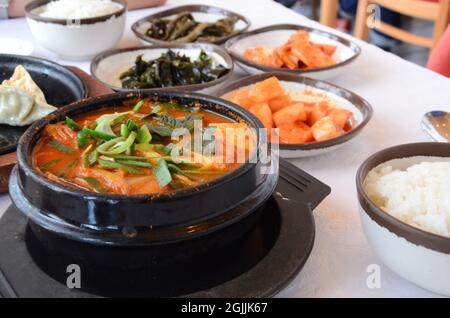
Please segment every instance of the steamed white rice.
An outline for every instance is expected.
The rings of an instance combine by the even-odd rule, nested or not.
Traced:
[[[53,1],[43,6],[38,8],[39,14],[42,17],[60,19],[79,19],[92,18],[110,14],[119,11],[123,6],[119,3],[113,2],[110,0],[56,0],[58,1]]]
[[[367,194],[378,206],[388,213],[404,222],[429,232],[445,236],[450,237],[450,162],[422,162],[422,163],[411,166],[405,170],[394,169],[390,164],[383,164],[375,168],[368,174],[364,183],[364,187]]]

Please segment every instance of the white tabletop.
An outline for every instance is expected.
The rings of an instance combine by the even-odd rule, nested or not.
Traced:
[[[374,106],[374,117],[360,136],[334,152],[314,158],[293,160],[296,165],[331,186],[333,192],[314,212],[316,220],[316,242],[311,256],[301,273],[279,296],[286,297],[425,297],[436,296],[407,282],[382,265],[367,243],[359,220],[355,181],[355,175],[358,167],[369,155],[386,147],[410,142],[429,141],[421,129],[419,123],[424,113],[431,110],[450,110],[450,80],[366,43],[359,42],[362,48],[362,54],[348,69],[346,73],[329,81],[348,89],[362,96]],[[246,16],[251,20],[253,29],[273,24],[284,23],[301,24],[318,27],[318,24],[270,0],[209,0],[197,0],[196,3],[207,3],[236,11]],[[0,35],[28,40],[35,44],[33,55],[53,60],[60,63],[76,65],[88,72],[90,62],[75,63],[61,60],[35,43],[24,19],[0,21]],[[185,0],[169,0],[165,7],[129,12],[126,31],[118,47],[134,46],[140,44],[130,30],[131,24],[141,17],[168,7],[193,2]],[[368,276],[367,269],[370,264],[379,264],[381,268],[381,289],[369,289],[366,284]],[[0,216],[10,203],[9,197],[4,195],[0,197]]]

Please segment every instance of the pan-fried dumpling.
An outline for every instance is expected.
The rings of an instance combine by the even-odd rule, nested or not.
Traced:
[[[2,83],[3,86],[10,86],[18,88],[24,91],[35,98],[39,102],[43,103],[47,103],[43,92],[34,81],[31,76],[28,72],[22,65],[17,65],[12,76],[9,80],[4,80]]]
[[[48,104],[42,91],[33,80],[31,76],[22,65],[18,65],[15,69],[13,76],[8,80],[4,80],[0,88],[0,124],[7,124],[13,126],[26,126],[56,110],[56,108]]]
[[[5,124],[13,126],[26,126],[56,110],[56,107],[49,105],[38,100],[23,90],[15,87],[7,86],[0,86],[0,124]]]

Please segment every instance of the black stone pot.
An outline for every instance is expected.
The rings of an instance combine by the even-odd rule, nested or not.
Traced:
[[[263,164],[259,155],[256,163],[247,162],[235,170],[206,184],[169,193],[150,195],[113,195],[93,193],[71,188],[51,181],[32,167],[31,154],[46,125],[64,120],[65,116],[72,117],[105,107],[120,106],[126,101],[141,98],[148,98],[161,101],[175,100],[183,104],[201,103],[204,109],[238,121],[247,123],[252,128],[262,128],[261,124],[252,114],[224,100],[204,95],[191,93],[154,91],[147,93],[118,93],[81,101],[62,108],[32,125],[21,138],[17,153],[18,165],[13,172],[10,182],[10,195],[16,206],[31,219],[33,229],[39,228],[67,239],[98,245],[129,246],[146,246],[173,243],[207,234],[229,226],[258,210],[271,195],[278,181],[278,158],[272,157],[274,171],[270,174],[262,174]],[[261,141],[258,134],[258,146]]]

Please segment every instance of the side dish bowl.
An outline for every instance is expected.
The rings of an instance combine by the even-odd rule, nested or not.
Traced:
[[[90,18],[76,20],[66,19],[58,19],[43,17],[39,15],[40,8],[52,0],[37,0],[29,3],[25,9],[27,22],[33,35],[39,44],[63,58],[71,60],[81,60],[88,59],[100,52],[113,48],[121,38],[124,30],[126,20],[127,4],[125,0],[112,0],[121,5],[121,9],[111,14]]]
[[[380,259],[392,270],[402,277],[425,289],[450,297],[450,238],[434,234],[408,224],[387,213],[374,203],[364,189],[364,182],[369,172],[376,167],[387,162],[394,168],[403,170],[415,164],[426,161],[428,157],[439,157],[446,162],[450,162],[450,147],[447,143],[416,143],[397,146],[380,151],[369,158],[360,166],[356,178],[356,183],[360,208],[360,216],[364,231],[370,244]],[[428,160],[432,161],[441,160],[435,158]]]
[[[247,30],[250,26],[250,21],[242,15],[224,9],[206,5],[187,5],[185,6],[181,6],[170,9],[147,16],[135,22],[132,26],[132,30],[142,43],[147,45],[150,44],[167,44],[168,42],[153,38],[147,35],[146,32],[151,25],[151,21],[157,19],[169,19],[173,18],[178,14],[184,12],[190,12],[194,18],[196,20],[200,22],[214,22],[220,19],[227,18],[233,18],[237,20],[235,27],[235,33],[218,39],[211,43],[221,44],[233,36]]]
[[[286,90],[297,96],[296,100],[301,100],[301,92],[306,88],[311,90],[315,93],[323,94],[340,107],[344,108],[353,112],[352,125],[352,130],[338,137],[329,140],[318,142],[311,142],[303,144],[279,144],[280,157],[287,158],[295,158],[308,157],[322,154],[336,149],[357,136],[369,122],[372,116],[373,111],[371,105],[365,100],[359,96],[345,89],[329,83],[297,75],[280,72],[270,72],[264,74],[249,76],[235,82],[217,91],[215,95],[220,97],[244,87],[253,85],[271,77],[276,77],[281,82],[281,86]]]
[[[303,75],[319,79],[325,79],[334,77],[345,70],[348,65],[352,62],[360,55],[361,51],[360,47],[355,43],[349,40],[329,32],[304,26],[289,24],[281,24],[262,28],[243,33],[232,38],[226,42],[225,47],[236,62],[243,70],[250,74],[260,74],[266,72],[277,72],[281,71],[292,74]],[[246,49],[258,47],[264,47],[275,48],[284,44],[292,34],[299,30],[303,30],[309,33],[311,41],[320,44],[330,44],[337,47],[333,57],[337,64],[321,68],[307,69],[298,69],[294,70],[267,66],[250,61],[243,56]]]
[[[101,53],[94,58],[91,64],[91,75],[115,91],[133,91],[133,89],[123,88],[120,79],[120,75],[135,65],[135,60],[141,54],[146,61],[156,59],[169,50],[185,55],[192,59],[197,59],[202,50],[213,58],[217,62],[229,69],[228,73],[221,77],[212,81],[199,84],[176,86],[172,87],[158,88],[165,90],[173,90],[198,91],[204,93],[210,93],[218,89],[229,79],[232,74],[234,66],[233,61],[226,51],[220,47],[212,44],[181,44],[177,45],[159,45],[112,50]],[[149,91],[155,89],[140,89],[141,92]]]
[[[65,107],[35,123],[21,138],[17,153],[18,165],[10,181],[10,194],[17,207],[30,218],[32,222],[49,231],[69,239],[100,245],[110,245],[129,246],[161,244],[184,240],[206,234],[234,223],[255,211],[269,198],[275,188],[278,178],[278,166],[269,174],[264,174],[262,169],[263,163],[259,157],[257,161],[248,161],[228,174],[198,186],[165,193],[158,193],[151,195],[117,195],[88,192],[63,185],[52,181],[36,170],[32,164],[32,152],[44,129],[48,124],[60,122],[67,116],[72,117],[140,98],[146,98],[161,102],[173,100],[186,105],[199,102],[204,109],[246,124],[252,128],[260,128],[260,123],[249,113],[223,100],[200,94],[155,91],[147,93],[118,93],[81,101]],[[273,156],[274,164],[277,159]]]

